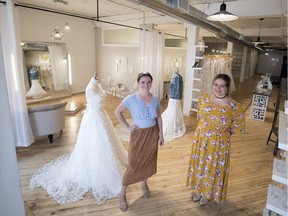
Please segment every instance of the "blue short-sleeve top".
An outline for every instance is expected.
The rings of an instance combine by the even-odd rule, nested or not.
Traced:
[[[127,108],[130,112],[131,115],[133,119],[134,124],[135,124],[140,128],[148,128],[153,126],[156,124],[157,112],[160,108],[160,102],[158,97],[154,96],[153,97],[148,107],[145,103],[137,93],[135,93],[127,96],[126,96],[122,102]]]

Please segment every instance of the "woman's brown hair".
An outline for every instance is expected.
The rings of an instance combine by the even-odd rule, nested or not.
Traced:
[[[145,76],[151,77],[150,78],[152,82],[153,80],[153,79],[152,75],[148,72],[142,72],[138,74],[137,79],[138,84],[140,80],[140,79]]]

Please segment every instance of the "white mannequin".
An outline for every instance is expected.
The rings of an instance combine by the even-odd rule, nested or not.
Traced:
[[[92,77],[90,81],[90,83],[96,86],[97,86],[98,82],[97,78],[96,80],[95,77]]]
[[[91,78],[91,82],[96,85],[97,84],[98,84],[97,74],[95,73],[94,72],[94,76],[95,77]]]
[[[98,81],[96,74],[96,72],[92,78],[91,78],[89,83],[87,87],[86,96],[90,96],[90,94],[91,94],[89,90],[90,88],[93,89],[93,94],[97,93],[98,94],[105,95],[105,93],[103,89],[102,88],[102,87]]]
[[[47,95],[49,94],[42,88],[42,87],[39,81],[39,79],[34,79],[36,80],[31,80],[32,82],[32,84],[30,89],[26,95],[26,97],[39,98],[41,98]]]

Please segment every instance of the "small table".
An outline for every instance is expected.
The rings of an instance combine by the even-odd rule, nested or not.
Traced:
[[[272,90],[268,90],[262,91],[256,90],[253,92],[253,96],[251,108],[250,118],[263,121],[265,120],[266,112],[268,105],[270,95],[271,97]]]
[[[117,91],[123,91],[124,89],[124,85],[123,87],[119,87],[116,86],[112,87],[110,89],[112,96],[113,94],[115,98],[117,94]]]

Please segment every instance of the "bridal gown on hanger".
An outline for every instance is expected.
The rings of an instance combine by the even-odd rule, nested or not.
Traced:
[[[233,60],[230,56],[220,55],[204,55],[203,66],[201,74],[201,92],[210,93],[212,84],[215,77],[217,75],[220,73],[226,74],[230,77],[231,81],[230,88],[230,93],[234,92],[236,89],[234,81],[232,74],[232,68],[231,70]]]
[[[103,107],[105,93],[94,77],[92,78],[86,89],[85,93],[87,102],[87,108],[83,116],[78,134],[77,141],[71,154],[61,156],[40,168],[33,176],[30,182],[30,188],[34,188],[41,187],[47,190],[48,194],[54,198],[59,204],[63,204],[76,201],[82,199],[85,194],[91,189],[93,195],[99,204],[108,199],[118,196],[121,190],[122,182],[122,175],[127,164],[127,153],[120,140],[114,130],[112,122]]]

